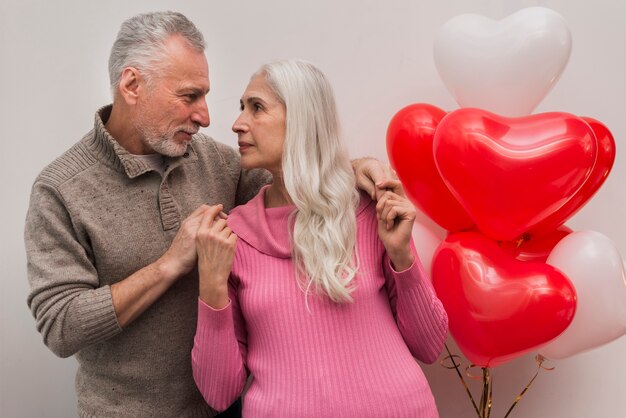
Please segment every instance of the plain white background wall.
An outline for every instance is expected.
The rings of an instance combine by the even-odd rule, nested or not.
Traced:
[[[277,58],[300,57],[318,64],[333,81],[351,156],[371,155],[386,161],[385,134],[388,122],[396,111],[413,102],[427,102],[448,110],[458,107],[437,75],[432,56],[433,39],[439,26],[460,13],[476,13],[499,19],[525,7],[540,5],[554,9],[566,19],[573,35],[573,53],[560,81],[535,112],[562,111],[598,118],[612,130],[617,144],[617,158],[612,172],[602,189],[567,225],[574,230],[592,229],[611,237],[624,257],[626,253],[626,199],[623,185],[626,178],[626,46],[626,3],[621,0],[556,0],[552,1],[496,0],[411,0],[221,1],[109,0],[105,2],[4,0],[0,4],[0,137],[2,141],[2,213],[3,229],[1,255],[0,314],[0,417],[75,417],[76,413],[73,383],[76,361],[56,358],[43,345],[26,305],[27,285],[22,233],[31,184],[38,172],[91,128],[95,109],[110,101],[106,66],[110,47],[122,21],[136,13],[155,10],[178,10],[189,16],[206,35],[212,86],[209,104],[213,124],[205,131],[227,144],[236,144],[230,127],[238,112],[238,100],[250,75],[262,63]],[[626,337],[593,351],[553,363],[554,372],[542,371],[511,417],[626,417]],[[494,418],[502,416],[536,370],[531,354],[494,369]],[[472,408],[455,373],[437,364],[425,367],[443,418],[473,416]]]

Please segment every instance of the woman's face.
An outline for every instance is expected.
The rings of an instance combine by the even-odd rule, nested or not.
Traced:
[[[233,125],[232,130],[238,134],[238,143],[241,156],[241,166],[246,169],[257,168],[264,168],[275,174],[280,174],[285,133],[286,110],[284,105],[276,96],[265,80],[265,74],[254,76],[248,85],[240,101],[241,113]]]

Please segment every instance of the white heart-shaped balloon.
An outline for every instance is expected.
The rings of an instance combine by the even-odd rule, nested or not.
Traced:
[[[573,321],[563,333],[540,350],[540,354],[549,359],[562,359],[607,343],[626,334],[626,275],[622,259],[613,242],[603,234],[593,231],[578,231],[565,236],[552,250],[546,262],[562,271],[573,283],[578,296],[576,312]]]
[[[568,62],[571,50],[571,34],[564,18],[553,10],[541,7],[530,7],[518,11],[501,20],[496,21],[480,15],[470,14],[459,15],[449,20],[440,29],[434,42],[434,61],[440,77],[461,107],[477,107],[505,116],[514,117],[525,116],[531,113],[555,84]]]

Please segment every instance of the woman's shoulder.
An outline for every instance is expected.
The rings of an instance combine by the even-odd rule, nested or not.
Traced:
[[[243,224],[247,224],[254,221],[257,217],[259,212],[259,203],[263,207],[263,195],[264,189],[268,186],[264,186],[255,196],[246,203],[235,207],[228,213],[228,226],[234,229]]]

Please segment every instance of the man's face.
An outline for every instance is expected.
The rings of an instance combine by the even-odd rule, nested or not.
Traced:
[[[207,127],[210,122],[206,99],[210,87],[207,62],[204,54],[189,47],[184,39],[178,36],[174,36],[166,42],[166,53],[162,71],[154,71],[150,85],[143,79],[145,94],[138,96],[134,125],[140,134],[146,153],[154,152],[171,157],[180,156],[184,154],[194,134],[202,127]]]

